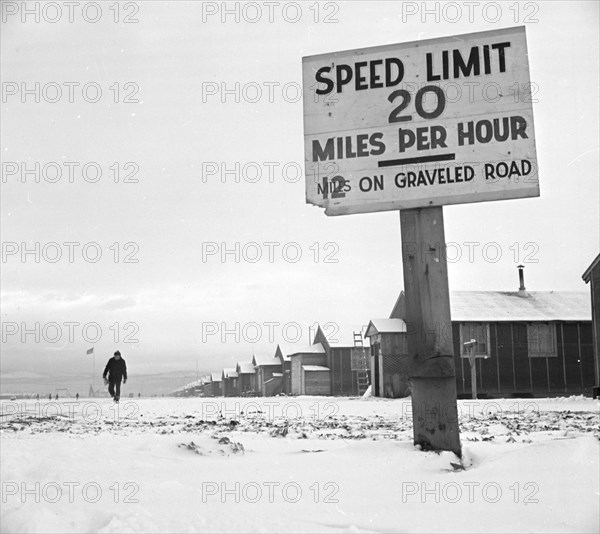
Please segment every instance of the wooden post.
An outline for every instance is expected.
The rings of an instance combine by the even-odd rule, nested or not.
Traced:
[[[407,346],[410,364],[409,375],[411,387],[414,443],[426,450],[450,450],[461,458],[461,449],[459,436],[456,386],[453,353],[453,345],[443,218],[443,207],[437,207],[400,210],[403,265],[406,304]]]
[[[474,354],[471,354],[470,358],[471,376],[472,399],[477,399],[477,388],[476,365],[476,359]]]
[[[475,350],[476,340],[473,339],[469,341],[464,343],[468,350],[468,357],[470,365],[471,388],[472,392],[472,399],[477,399],[476,366],[476,361]]]

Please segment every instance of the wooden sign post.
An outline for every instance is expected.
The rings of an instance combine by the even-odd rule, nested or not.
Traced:
[[[449,450],[461,457],[458,422],[456,383],[453,356],[453,348],[443,215],[443,207],[400,210],[403,268],[406,304],[407,344],[410,363],[409,374],[411,388],[414,443],[426,450]]]
[[[303,69],[306,202],[324,208],[327,216],[400,210],[407,333],[415,443],[426,449],[449,450],[460,456],[453,346],[443,216],[443,205],[534,197],[539,196],[533,113],[525,26],[303,57]]]

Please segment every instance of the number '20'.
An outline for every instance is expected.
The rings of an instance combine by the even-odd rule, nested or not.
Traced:
[[[415,95],[415,109],[417,114],[424,119],[434,119],[440,116],[443,112],[445,108],[445,96],[443,90],[439,87],[431,85],[420,88]],[[403,98],[398,106],[392,110],[389,116],[389,123],[403,122],[412,120],[412,115],[408,115],[400,116],[400,113],[406,109],[410,103],[411,99],[411,94],[405,89],[394,90],[387,99],[392,103],[398,98]],[[423,106],[425,95],[429,92],[435,93],[437,102],[436,107],[431,111],[426,111]]]

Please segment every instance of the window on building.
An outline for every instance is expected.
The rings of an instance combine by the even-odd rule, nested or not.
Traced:
[[[558,353],[557,349],[556,332],[556,328],[554,324],[550,323],[533,323],[527,325],[527,333],[528,353],[529,357],[557,357]]]
[[[469,354],[469,348],[463,344],[473,339],[477,341],[475,348],[475,355],[490,357],[491,355],[489,343],[489,324],[485,323],[460,323],[460,333],[461,355],[466,358]]]

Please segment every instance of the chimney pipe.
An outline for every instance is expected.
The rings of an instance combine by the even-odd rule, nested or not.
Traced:
[[[519,276],[519,280],[520,286],[519,285],[518,295],[523,297],[527,297],[526,288],[524,284],[524,266],[522,265],[518,265]]]

